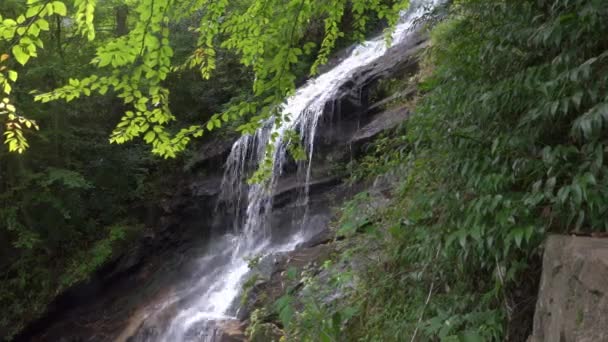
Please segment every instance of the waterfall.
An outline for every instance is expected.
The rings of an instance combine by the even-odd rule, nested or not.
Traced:
[[[216,323],[228,319],[233,319],[236,313],[233,305],[248,272],[247,257],[293,250],[297,245],[305,240],[306,229],[302,226],[285,242],[273,243],[268,219],[273,207],[273,195],[287,159],[287,131],[292,130],[299,132],[307,158],[305,162],[298,163],[298,174],[305,178],[300,205],[307,207],[315,148],[314,144],[318,125],[327,104],[335,101],[341,87],[353,78],[359,68],[368,65],[384,55],[389,47],[383,37],[378,37],[355,47],[349,55],[332,69],[309,81],[283,104],[282,112],[291,116],[291,123],[278,126],[269,121],[253,135],[243,136],[234,143],[225,165],[225,172],[222,182],[220,200],[229,211],[234,220],[232,232],[213,240],[209,252],[198,261],[202,275],[167,301],[161,309],[171,307],[176,311],[161,334],[155,336],[137,337],[136,341],[214,341]],[[407,40],[409,30],[428,9],[437,5],[442,0],[412,1],[409,11],[404,13],[393,34],[392,45],[401,44]],[[246,179],[251,171],[264,159],[272,134],[278,138],[273,142],[273,158],[272,171],[268,180],[263,184],[246,185]]]
[[[277,138],[274,144],[272,173],[266,183],[261,185],[254,185],[249,189],[246,214],[243,232],[253,243],[257,243],[267,232],[267,218],[272,206],[272,195],[280,176],[287,157],[286,149],[289,142],[286,138],[286,131],[293,130],[299,132],[307,156],[306,163],[298,165],[298,172],[305,174],[305,189],[302,203],[307,204],[311,175],[315,136],[318,124],[326,105],[334,100],[342,86],[349,81],[360,67],[368,65],[384,55],[389,47],[383,37],[379,37],[356,46],[349,56],[332,69],[302,86],[283,105],[282,112],[291,116],[291,124],[285,123],[277,127],[271,119],[253,135],[243,136],[235,142],[226,163],[226,169],[222,185],[222,200],[234,200],[233,206],[240,205],[242,185],[246,179],[251,158],[256,161],[255,166],[264,160],[266,149],[270,142],[270,136],[276,134]],[[392,46],[403,43],[408,35],[409,30],[424,13],[442,1],[439,0],[412,1],[409,10],[404,13],[392,36]]]

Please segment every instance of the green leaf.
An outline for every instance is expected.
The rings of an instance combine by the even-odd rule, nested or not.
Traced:
[[[483,342],[485,341],[480,334],[474,331],[467,331],[462,335],[461,340],[463,342]]]
[[[581,187],[578,183],[574,183],[573,185],[572,183],[571,189],[573,196],[574,203],[578,206],[580,206],[582,202],[583,196],[583,192]]]
[[[13,81],[14,82],[16,82],[18,77],[18,73],[17,72],[13,70],[9,70],[8,75],[9,79]]]
[[[36,21],[37,26],[43,31],[47,31],[50,29],[49,24],[47,20],[41,18]]]
[[[297,276],[297,268],[293,267],[295,266],[291,266],[287,269],[286,274],[287,279],[291,280],[295,280]]]
[[[66,16],[67,14],[67,10],[66,6],[63,2],[59,1],[56,1],[52,3],[52,6],[55,13],[61,16]]]
[[[31,18],[37,15],[41,11],[42,7],[41,5],[37,5],[35,6],[29,7],[27,11],[26,12],[26,16],[27,18]]]
[[[13,55],[18,62],[23,65],[27,63],[30,58],[29,54],[28,54],[24,51],[20,45],[17,45],[13,46],[12,51]]]
[[[581,103],[583,96],[583,92],[581,91],[577,91],[572,98],[573,102],[578,110],[579,107],[580,108]]]
[[[154,141],[156,137],[156,135],[154,131],[149,131],[145,134],[144,139],[144,140],[146,143],[150,143]]]
[[[556,184],[557,179],[555,178],[557,177],[551,177],[546,181],[545,186],[545,192],[549,194],[552,194]]]
[[[284,295],[275,302],[275,306],[279,314],[279,317],[283,325],[287,327],[291,325],[294,314],[295,313],[292,304],[292,298],[288,295]]]

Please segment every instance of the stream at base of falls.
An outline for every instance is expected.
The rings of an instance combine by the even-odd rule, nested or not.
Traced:
[[[389,47],[381,36],[354,47],[350,54],[333,68],[299,88],[293,96],[286,101],[282,112],[291,114],[292,122],[290,126],[273,127],[270,123],[253,135],[243,137],[236,141],[226,162],[218,210],[227,210],[234,221],[229,233],[212,238],[205,253],[191,262],[192,274],[176,284],[170,294],[146,308],[141,314],[141,326],[128,340],[145,342],[216,341],[217,327],[223,320],[235,320],[239,307],[241,288],[249,273],[248,258],[290,251],[316,234],[305,221],[310,214],[307,210],[315,138],[319,121],[327,105],[337,97],[342,86],[350,80],[358,69],[372,63],[385,54]],[[288,159],[284,138],[288,129],[294,129],[299,132],[308,158],[306,162],[298,163],[296,173],[302,177],[301,197],[297,202],[301,208],[302,215],[289,227],[273,227],[268,219],[273,209],[273,195]],[[411,1],[410,9],[402,14],[401,20],[395,29],[392,42],[393,46],[407,42],[410,32],[416,21],[432,8],[439,4],[441,0]],[[278,134],[274,149],[272,174],[265,184],[246,185],[246,178],[263,158],[271,134]],[[158,333],[148,334],[141,327],[154,325]]]

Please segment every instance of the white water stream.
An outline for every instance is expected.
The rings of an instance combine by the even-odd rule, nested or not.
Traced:
[[[234,233],[225,235],[210,244],[210,250],[198,262],[202,276],[166,301],[156,311],[163,311],[170,307],[174,310],[162,336],[144,337],[140,340],[173,342],[188,341],[215,341],[214,322],[235,318],[233,302],[239,295],[243,281],[249,270],[245,259],[252,256],[293,250],[299,243],[304,242],[309,233],[300,227],[287,242],[272,244],[267,219],[272,209],[272,196],[287,158],[285,134],[288,129],[295,129],[300,133],[309,161],[299,166],[306,179],[304,196],[301,204],[306,205],[308,200],[308,186],[310,179],[316,129],[326,104],[337,96],[340,88],[353,77],[358,68],[368,65],[384,55],[389,48],[382,36],[354,47],[350,55],[333,68],[302,86],[285,103],[282,113],[289,113],[292,119],[291,124],[278,127],[269,124],[252,136],[245,136],[236,141],[227,160],[220,199],[232,209],[235,222]],[[277,133],[279,137],[274,145],[274,163],[270,179],[267,184],[244,187],[244,182],[251,168],[263,159],[271,133]],[[437,5],[441,0],[412,1],[409,11],[404,13],[393,34],[392,44],[397,45],[407,40],[409,30],[428,9]],[[245,215],[240,218],[241,208],[246,205]]]

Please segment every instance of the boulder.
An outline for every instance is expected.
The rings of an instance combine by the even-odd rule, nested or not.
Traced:
[[[245,333],[245,325],[237,320],[227,320],[223,322],[220,322],[219,327],[219,342],[243,342],[248,340]]]
[[[534,321],[533,334],[528,342],[591,342],[608,341],[608,239],[571,236],[550,236],[546,243],[541,281]]]
[[[375,137],[379,134],[395,127],[396,127],[403,122],[409,117],[410,113],[408,105],[404,105],[387,110],[378,115],[369,123],[360,129],[351,139],[351,143],[356,143],[364,141],[368,141]]]
[[[283,332],[273,323],[263,323],[259,324],[253,332],[251,339],[251,342],[279,342],[283,336]]]

